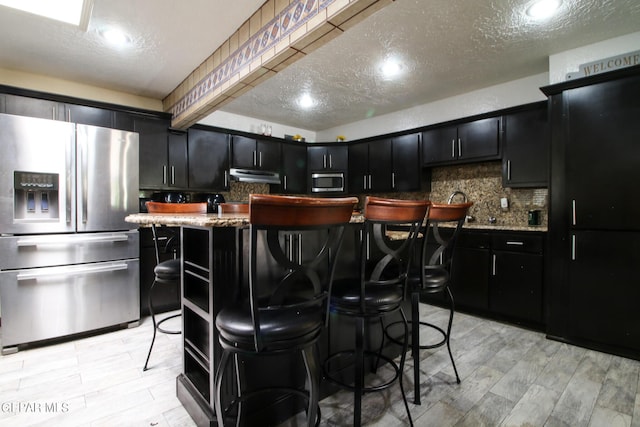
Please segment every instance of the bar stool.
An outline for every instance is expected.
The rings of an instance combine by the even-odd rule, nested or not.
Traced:
[[[181,258],[170,259],[166,261],[160,262],[160,253],[166,254],[171,253],[178,244],[179,236],[173,235],[166,239],[161,246],[157,231],[156,224],[151,225],[155,249],[156,265],[154,269],[154,280],[148,292],[148,304],[149,310],[153,324],[153,334],[147,357],[142,371],[148,370],[148,365],[150,357],[156,338],[157,332],[168,334],[180,334],[181,330],[172,330],[163,328],[162,324],[171,319],[181,316],[181,313],[174,314],[157,321],[153,303],[153,292],[156,286],[179,286],[181,273]],[[149,213],[195,213],[199,214],[206,213],[207,203],[170,203],[146,202],[147,208]]]
[[[368,196],[365,200],[363,233],[360,250],[360,270],[357,277],[335,280],[330,301],[332,313],[355,319],[355,348],[334,353],[327,358],[323,366],[326,379],[340,387],[354,391],[354,426],[361,426],[362,398],[364,394],[389,388],[397,379],[400,387],[409,422],[413,424],[402,381],[402,373],[408,347],[408,323],[401,305],[405,297],[407,274],[419,230],[423,223],[430,202],[425,200],[415,201],[389,199]],[[403,319],[405,337],[399,366],[389,357],[365,348],[364,342],[368,339],[367,328],[369,323],[383,318],[398,311]],[[387,362],[395,372],[393,378],[382,384],[374,386],[365,385],[364,374],[365,357],[376,357],[376,362],[381,359]],[[353,364],[354,370],[353,383],[341,380],[339,369],[349,364]],[[402,227],[406,236],[402,239],[392,239],[388,233],[393,226]],[[331,369],[333,363],[338,369]]]
[[[453,367],[457,383],[461,383],[450,347],[450,337],[455,307],[453,295],[450,288],[451,276],[451,266],[454,260],[456,242],[465,220],[468,210],[474,204],[470,202],[457,204],[444,204],[432,203],[429,209],[427,222],[422,243],[421,258],[418,268],[410,271],[408,279],[409,289],[411,296],[411,338],[412,354],[414,365],[414,404],[420,404],[420,349],[431,349],[440,347],[446,344]],[[449,299],[449,317],[446,330],[439,326],[425,321],[420,321],[419,310],[420,296],[434,294],[442,292]],[[443,338],[434,343],[420,345],[420,325],[432,328],[441,334]],[[449,223],[449,229],[442,225]],[[435,249],[431,252],[432,247],[435,242]],[[452,231],[451,225],[455,226]]]
[[[222,308],[215,318],[222,354],[215,376],[215,409],[218,426],[224,426],[234,407],[238,408],[234,425],[241,425],[243,403],[263,393],[295,394],[307,400],[307,426],[319,425],[320,415],[318,406],[320,373],[318,368],[319,358],[316,343],[325,327],[328,317],[328,301],[337,257],[343,238],[345,225],[350,221],[353,209],[358,202],[357,198],[313,198],[251,194],[250,202],[248,295],[239,299],[238,303]],[[245,381],[241,377],[239,358],[269,356],[298,351],[304,363],[308,390],[280,386],[246,391],[242,390]],[[234,356],[235,368],[235,395],[231,402],[223,402],[222,389],[231,355]]]
[[[222,203],[218,205],[218,212],[225,214],[234,213],[249,214],[249,203]]]

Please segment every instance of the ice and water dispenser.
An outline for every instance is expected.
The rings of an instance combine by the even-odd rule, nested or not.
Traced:
[[[59,175],[55,173],[42,173],[34,172],[14,171],[14,220],[33,220],[58,220],[60,215],[59,208]]]

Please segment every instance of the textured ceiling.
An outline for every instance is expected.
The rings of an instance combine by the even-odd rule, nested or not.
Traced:
[[[0,6],[0,68],[36,73],[147,97],[162,99],[175,88],[231,35],[263,4],[265,0],[230,1],[226,0],[95,0],[88,30],[84,32],[70,25]],[[97,31],[108,25],[115,25],[127,31],[133,40],[133,46],[127,49],[115,50],[104,43]]]
[[[225,111],[317,131],[414,106],[499,83],[548,71],[548,55],[640,30],[640,0],[565,0],[558,16],[546,22],[535,22],[522,14],[531,0],[397,0],[363,22],[224,107]],[[406,61],[404,78],[396,81],[386,81],[379,76],[377,63],[387,55],[397,55]],[[295,101],[301,91],[307,91],[318,98],[318,105],[309,111],[299,108]]]
[[[231,103],[224,106],[223,110],[264,120],[316,131],[429,102],[506,81],[548,71],[548,55],[610,38],[640,31],[640,0],[564,0],[560,16],[543,23],[531,22],[521,14],[530,0],[397,0],[366,20]],[[69,25],[0,7],[0,68],[20,70],[159,99],[167,95],[263,4],[264,0],[229,1],[225,0],[94,0],[94,8],[88,31],[82,32]],[[105,24],[117,24],[131,32],[135,46],[128,50],[115,51],[102,44],[96,32]],[[403,80],[387,81],[377,75],[377,61],[391,53],[406,59]],[[301,110],[294,101],[304,89],[320,100],[310,112]]]

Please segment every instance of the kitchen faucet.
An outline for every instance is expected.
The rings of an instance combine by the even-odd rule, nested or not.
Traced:
[[[455,196],[457,195],[461,195],[463,198],[463,203],[466,203],[467,201],[467,195],[463,192],[459,190],[455,190],[449,197],[447,203],[450,204],[452,203]]]

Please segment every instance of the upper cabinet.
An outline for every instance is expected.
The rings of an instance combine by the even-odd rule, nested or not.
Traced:
[[[532,105],[524,110],[511,113],[504,116],[505,127],[504,138],[502,168],[503,187],[521,188],[530,187],[546,187],[548,183],[549,159],[549,130],[547,108],[547,101]]]
[[[350,193],[416,191],[421,189],[423,180],[420,158],[420,134],[416,133],[371,141],[364,143],[354,143],[349,146],[349,189]]]
[[[304,194],[307,190],[307,148],[304,144],[296,143],[282,143],[282,159],[280,171],[281,179],[281,184],[278,189],[279,192],[291,194]]]
[[[189,189],[201,191],[225,191],[229,190],[229,136],[228,134],[196,127],[193,127],[188,130],[188,154],[189,166],[188,183]]]
[[[281,143],[274,140],[261,140],[243,136],[233,135],[231,138],[231,167],[245,169],[258,169],[268,171],[276,171],[280,169],[281,151]]]
[[[4,107],[3,112],[10,114],[34,117],[53,120],[65,121],[96,126],[107,127],[114,127],[115,112],[107,109],[75,104],[64,103],[10,94],[4,94]]]
[[[171,134],[169,131],[170,123],[169,119],[154,118],[142,116],[134,119],[134,131],[139,133],[139,156],[140,160],[139,177],[139,188],[144,189],[165,189],[171,187],[186,187],[187,148],[186,143],[186,135]]]
[[[307,146],[307,151],[308,167],[310,172],[317,171],[333,170],[336,171],[346,171],[348,167],[348,150],[347,145],[342,145],[343,143],[335,145],[316,145],[312,144]]]
[[[423,164],[427,166],[454,163],[464,163],[474,161],[494,160],[500,158],[500,138],[502,117],[491,117],[490,118],[480,119],[452,126],[439,127],[427,130],[422,133],[423,143]]]

